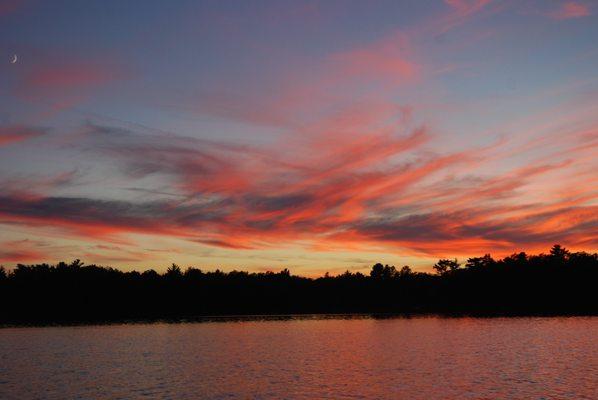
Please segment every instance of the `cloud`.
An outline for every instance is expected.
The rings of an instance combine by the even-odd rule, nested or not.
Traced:
[[[44,259],[44,257],[41,253],[33,251],[15,250],[0,250],[0,262],[7,262],[18,263],[35,261],[39,261]],[[6,245],[6,242],[1,245]]]
[[[20,125],[6,125],[4,126],[0,126],[0,148],[6,146],[16,143],[24,141],[37,137],[44,135],[46,131],[42,129]]]
[[[106,241],[117,241],[131,233],[168,236],[202,244],[232,249],[256,249],[300,242],[319,250],[350,249],[397,251],[429,255],[446,255],[451,248],[463,252],[510,251],[521,245],[542,248],[556,239],[568,245],[595,244],[595,208],[590,203],[597,198],[583,191],[550,203],[524,202],[527,187],[543,176],[567,171],[577,165],[567,158],[543,164],[531,159],[527,164],[487,176],[466,175],[503,152],[502,144],[468,149],[453,153],[438,154],[424,149],[432,135],[424,128],[416,128],[403,135],[392,134],[384,130],[358,134],[344,143],[312,140],[292,144],[291,151],[280,145],[256,147],[94,124],[86,125],[80,144],[90,156],[108,157],[127,179],[158,178],[157,187],[170,187],[169,196],[160,196],[161,190],[142,186],[145,201],[138,201],[43,195],[27,196],[7,191],[0,200],[0,222],[58,229],[66,234]],[[132,260],[137,255],[124,255]],[[345,123],[336,121],[337,128]]]
[[[16,263],[37,261],[44,260],[45,255],[39,251],[39,245],[28,240],[16,240],[12,241],[0,242],[0,263],[7,262]]]
[[[78,59],[60,54],[57,50],[55,54],[39,54],[29,63],[22,66],[18,72],[18,82],[14,90],[16,96],[23,100],[51,107],[51,113],[71,108],[85,101],[97,91],[113,82],[124,80],[128,75],[117,65],[91,60]]]
[[[554,19],[559,20],[584,17],[591,15],[590,9],[587,5],[580,2],[570,1],[561,4],[559,8],[549,13],[548,12],[548,16]]]
[[[315,60],[305,60],[305,65],[292,66],[256,87],[254,82],[243,79],[228,90],[204,90],[194,98],[192,107],[197,113],[246,123],[283,129],[286,133],[307,132],[313,135],[320,135],[324,129],[331,128],[322,124],[334,122],[334,118],[349,112],[367,118],[377,114],[399,113],[399,107],[396,102],[396,92],[400,88],[415,84],[420,80],[422,69],[411,46],[409,35],[399,31],[391,31],[374,40],[333,50]],[[231,87],[230,82],[223,82],[216,87]]]
[[[134,234],[158,235],[227,249],[246,250],[295,245],[318,250],[364,250],[445,256],[455,252],[474,254],[490,251],[508,252],[520,246],[543,249],[557,240],[566,245],[585,246],[596,244],[595,194],[591,189],[591,152],[595,147],[596,130],[555,129],[554,135],[545,135],[545,130],[483,145],[467,143],[473,131],[446,140],[438,135],[434,117],[416,120],[418,106],[401,100],[428,91],[433,95],[438,88],[426,84],[429,68],[415,45],[495,10],[490,1],[447,0],[444,13],[409,30],[388,32],[371,41],[335,49],[304,65],[299,64],[273,77],[214,84],[230,89],[201,92],[185,110],[266,128],[265,140],[256,145],[201,139],[205,132],[188,132],[188,137],[131,124],[88,122],[78,134],[69,136],[68,152],[84,154],[85,161],[100,167],[107,178],[80,192],[71,186],[73,173],[47,178],[19,177],[20,185],[4,185],[0,200],[0,223],[20,224],[33,229],[53,229],[66,236],[121,243]],[[70,104],[121,77],[116,69],[91,62],[41,63],[23,74],[20,89],[23,95]],[[87,253],[93,258],[124,262],[142,259],[139,254],[100,247]],[[7,144],[36,136],[12,127],[1,134]],[[463,116],[478,125],[478,110]],[[38,188],[34,194],[22,189],[28,187]],[[278,136],[267,137],[274,127]]]
[[[3,193],[17,195],[23,198],[37,198],[46,196],[50,193],[58,189],[71,187],[76,184],[79,177],[79,172],[75,170],[43,176],[26,174],[20,175],[13,175],[8,178],[0,179],[0,187],[2,187]]]
[[[492,0],[444,0],[444,3],[449,7],[450,11],[439,16],[417,27],[416,29],[420,34],[425,33],[425,34],[440,35],[444,34],[464,24],[485,10],[492,2]]]
[[[46,90],[50,91],[65,90],[70,90],[82,87],[93,87],[107,82],[113,79],[113,75],[107,71],[102,69],[95,65],[89,64],[81,64],[77,65],[69,64],[60,64],[56,65],[38,66],[28,72],[23,78],[22,84],[25,91],[38,91]]]
[[[123,201],[68,197],[45,197],[25,198],[13,195],[5,195],[0,198],[0,218],[14,222],[29,225],[49,224],[73,230],[81,234],[97,237],[106,237],[123,232],[142,232],[154,230],[157,232],[168,233],[171,227],[176,225],[178,220],[184,216],[183,209],[170,207],[169,203],[151,202],[139,204]],[[169,216],[170,222],[159,228],[165,221],[165,216]],[[193,209],[197,220],[198,207]]]
[[[385,36],[381,39],[363,46],[331,54],[328,58],[329,68],[335,72],[330,74],[325,81],[329,82],[339,80],[355,83],[373,83],[380,82],[386,85],[397,85],[415,80],[419,74],[419,67],[412,59],[408,36],[400,32],[395,32]]]
[[[316,232],[326,232],[332,224],[355,217],[363,212],[365,202],[400,184],[405,187],[433,172],[438,161],[433,158],[405,164],[384,166],[390,159],[425,143],[425,133],[418,129],[406,136],[371,136],[371,143],[349,142],[343,147],[330,148],[318,142],[307,142],[308,148],[298,153],[297,159],[287,160],[273,150],[257,150],[252,147],[187,138],[173,135],[143,135],[129,130],[88,124],[83,146],[104,156],[110,156],[120,164],[123,172],[130,177],[161,176],[174,181],[183,199],[137,203],[113,200],[67,197],[5,195],[0,203],[0,213],[5,221],[35,225],[53,225],[84,235],[107,238],[127,232],[150,232],[192,238],[196,241],[239,248],[257,247],[286,237],[290,240]],[[311,156],[303,160],[306,153]]]
[[[361,221],[353,226],[345,235],[350,240],[380,242],[389,242],[401,247],[419,251],[426,255],[470,254],[484,250],[505,254],[519,247],[524,247],[530,250],[542,249],[548,244],[554,242],[563,242],[573,246],[597,245],[598,235],[591,234],[598,226],[598,220],[595,215],[597,210],[596,206],[582,206],[580,207],[561,207],[548,212],[538,212],[531,207],[526,209],[525,213],[510,217],[500,214],[505,212],[498,207],[463,209],[446,213],[438,212],[411,215],[400,218],[387,217]],[[336,239],[342,240],[342,235]]]
[[[4,0],[0,1],[0,16],[2,16],[10,14],[14,12],[21,7],[21,5],[25,2],[22,0]]]
[[[468,15],[479,11],[486,6],[492,1],[490,0],[444,0],[445,4],[446,4],[457,12],[462,15]]]

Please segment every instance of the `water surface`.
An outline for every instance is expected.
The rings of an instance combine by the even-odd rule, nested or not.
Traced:
[[[5,400],[50,399],[375,399],[499,399],[597,399],[598,351],[597,346],[598,318],[492,318],[488,319],[423,317],[387,319],[295,319],[280,321],[239,321],[172,324],[148,324],[0,329],[0,398]]]

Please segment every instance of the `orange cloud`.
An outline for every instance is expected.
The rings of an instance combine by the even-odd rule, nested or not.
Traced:
[[[414,84],[423,82],[426,69],[412,47],[413,37],[426,33],[441,34],[485,10],[491,1],[446,0],[449,11],[410,33],[394,32],[370,43],[333,51],[305,71],[298,68],[252,91],[241,85],[226,93],[207,93],[198,101],[202,113],[251,124],[273,126],[282,132],[276,142],[257,147],[154,132],[143,128],[128,129],[89,123],[70,146],[82,148],[92,162],[97,157],[114,169],[115,181],[135,184],[127,189],[146,195],[142,200],[104,198],[92,195],[57,195],[60,183],[39,184],[32,178],[22,178],[22,185],[41,188],[35,195],[10,186],[0,196],[0,222],[56,229],[66,235],[105,241],[124,241],[130,233],[155,234],[228,249],[246,250],[299,242],[307,248],[385,251],[427,255],[476,254],[492,251],[509,252],[522,246],[534,251],[558,241],[572,248],[597,244],[595,195],[587,188],[556,195],[565,186],[553,177],[566,173],[573,188],[591,182],[581,162],[591,163],[596,137],[595,127],[572,133],[559,130],[552,135],[520,135],[518,140],[503,141],[487,146],[466,145],[434,151],[434,128],[413,121],[412,108],[396,100]],[[20,89],[29,96],[64,100],[64,105],[117,78],[111,70],[84,62],[36,67],[24,75]],[[7,128],[0,145],[32,137]],[[141,259],[139,254],[106,255],[124,261]],[[113,195],[109,189],[102,196]],[[91,251],[93,259],[101,256]]]
[[[0,200],[0,220],[15,224],[57,228],[76,237],[89,237],[99,240],[118,241],[130,232],[175,237],[194,242],[232,249],[264,248],[299,241],[320,250],[345,249],[396,251],[413,254],[444,255],[451,249],[472,254],[490,251],[508,252],[522,246],[535,250],[557,241],[573,247],[595,243],[596,209],[591,203],[597,198],[586,191],[572,192],[562,199],[537,203],[523,202],[528,185],[542,176],[570,170],[576,164],[568,160],[542,164],[532,159],[524,165],[485,177],[451,178],[455,174],[477,169],[489,160],[494,160],[493,153],[504,151],[499,144],[441,155],[423,151],[430,135],[424,128],[402,136],[382,132],[357,135],[352,140],[332,146],[327,141],[309,140],[294,149],[295,153],[250,147],[167,135],[140,134],[120,128],[91,125],[87,128],[86,146],[113,160],[124,172],[136,178],[161,177],[178,189],[178,196],[146,201],[103,200],[86,197],[27,196],[7,192]]]

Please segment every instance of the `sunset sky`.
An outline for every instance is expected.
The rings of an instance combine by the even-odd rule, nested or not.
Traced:
[[[300,275],[336,274],[347,269],[366,271],[376,261],[427,271],[439,257],[503,256],[518,250],[541,252],[557,242],[573,250],[598,250],[598,1],[505,0],[353,1],[36,1],[0,0],[0,265],[80,259],[127,270],[153,268],[162,271],[171,263],[208,269],[278,270],[285,267]]]

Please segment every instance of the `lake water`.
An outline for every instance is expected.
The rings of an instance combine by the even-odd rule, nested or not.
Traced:
[[[386,319],[357,318],[353,319],[295,319],[279,321],[242,321],[165,324],[139,324],[73,327],[20,328],[0,328],[0,398],[4,400],[53,399],[409,399],[598,399],[598,318],[508,318],[488,319],[427,317]]]

